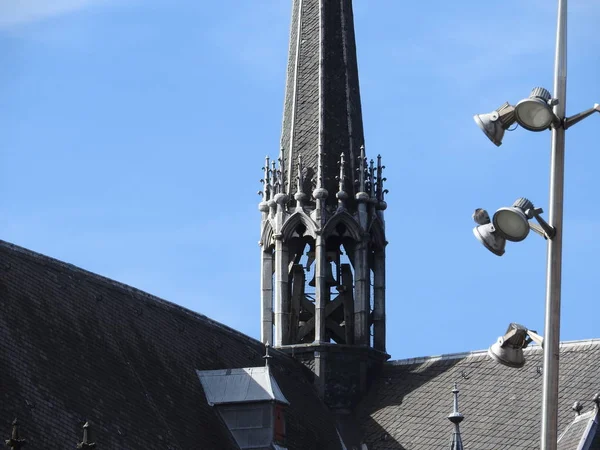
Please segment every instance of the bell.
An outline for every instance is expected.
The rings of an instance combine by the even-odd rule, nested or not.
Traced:
[[[332,262],[328,261],[325,267],[326,267],[326,285],[329,287],[336,286],[337,282],[335,278],[333,277]],[[316,286],[316,264],[315,266],[315,275],[311,281],[309,282],[309,286],[314,287]]]

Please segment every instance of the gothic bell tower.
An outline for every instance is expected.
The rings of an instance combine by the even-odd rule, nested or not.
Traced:
[[[275,161],[266,157],[259,209],[261,213],[261,340],[295,356],[315,373],[315,384],[329,406],[338,409],[351,408],[366,388],[369,370],[389,358],[385,351],[385,250],[386,246],[384,212],[386,208],[383,169],[380,156],[369,160],[365,152],[352,6],[352,0],[293,0],[288,65],[280,153]]]

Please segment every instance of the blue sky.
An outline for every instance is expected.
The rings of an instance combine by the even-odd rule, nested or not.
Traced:
[[[46,254],[139,288],[209,316],[257,338],[259,333],[259,182],[264,154],[277,155],[282,114],[291,0],[223,0],[216,2],[149,0],[25,0],[0,4],[0,239]],[[472,114],[489,112],[509,100],[513,105],[537,85],[552,90],[556,5],[553,1],[455,2],[438,1],[354,0],[367,154],[383,154],[390,192],[386,219],[388,239],[388,350],[394,359],[488,348],[513,320],[543,333],[546,243],[534,233],[521,243],[509,243],[503,258],[490,254],[473,238],[471,213],[482,206],[492,212],[523,195],[547,210],[550,132],[533,133],[520,129],[505,135],[503,146],[497,149],[474,124]],[[597,207],[600,115],[594,115],[567,132],[562,324],[562,340],[600,337],[600,278],[598,270],[600,212]],[[600,36],[597,32],[600,4],[595,0],[571,0],[569,10],[569,71],[567,113],[572,115],[600,101]]]

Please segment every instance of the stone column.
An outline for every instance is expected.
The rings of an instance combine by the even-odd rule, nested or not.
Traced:
[[[316,235],[315,252],[315,333],[315,342],[325,342],[325,309],[328,296],[328,290],[326,274],[327,267],[326,250],[325,241],[320,232]]]
[[[287,247],[284,243],[281,235],[276,235],[275,238],[275,295],[275,346],[281,346],[289,343],[290,320],[289,278],[288,269],[288,262],[289,256]]]
[[[268,342],[273,344],[273,254],[272,250],[265,250],[261,247],[261,341],[264,345]]]
[[[362,241],[357,243],[355,253],[355,299],[354,326],[355,338],[354,343],[357,345],[370,345],[369,325],[370,287],[368,259],[368,237],[363,237]]]
[[[386,351],[386,329],[385,296],[386,285],[385,272],[385,249],[380,249],[375,252],[374,259],[374,310],[373,314],[374,324],[374,349],[384,352]]]

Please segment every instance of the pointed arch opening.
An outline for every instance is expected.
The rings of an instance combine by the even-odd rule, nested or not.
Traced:
[[[299,211],[291,215],[285,222],[281,230],[281,234],[284,241],[288,241],[294,237],[298,237],[299,231],[302,236],[309,236],[316,240],[317,228],[315,223],[306,213]]]
[[[275,241],[274,240],[274,231],[270,221],[266,221],[263,226],[259,243],[262,247],[264,251],[271,250],[274,246]]]
[[[323,236],[327,239],[332,236],[349,237],[358,242],[362,239],[363,230],[354,217],[346,211],[340,211],[330,218],[323,229]]]

